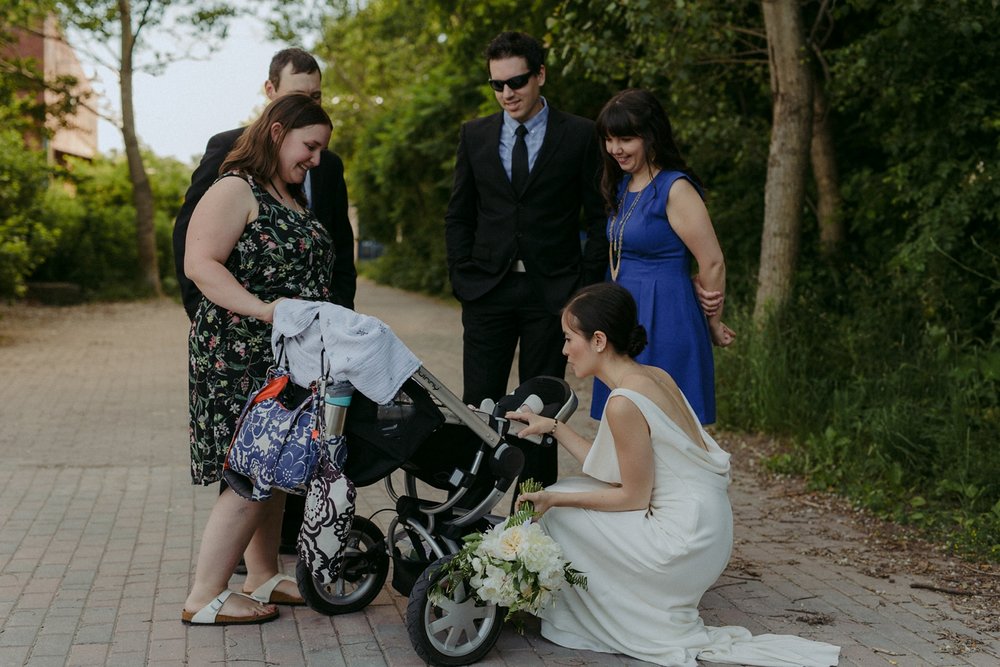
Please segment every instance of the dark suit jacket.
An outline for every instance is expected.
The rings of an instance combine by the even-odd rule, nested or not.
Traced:
[[[459,301],[474,301],[499,284],[516,259],[522,259],[530,280],[547,307],[556,313],[578,286],[604,280],[607,264],[606,216],[597,186],[600,166],[599,147],[592,121],[550,109],[544,140],[522,195],[516,195],[499,157],[499,141],[502,124],[502,112],[463,124],[457,155],[453,189],[445,220],[447,258],[453,291]],[[586,246],[581,250],[580,230],[586,230]]]
[[[333,267],[330,287],[335,303],[353,310],[357,276],[354,261],[354,238],[348,215],[348,203],[343,163],[339,156],[324,149],[318,166],[310,171],[313,212],[331,235],[336,255]],[[194,172],[182,206],[176,219],[173,234],[175,267],[185,309],[190,319],[194,316],[201,294],[194,283],[184,275],[184,257],[187,232],[191,216],[201,198],[218,177],[222,163],[245,128],[238,128],[214,135],[209,141],[202,160]]]

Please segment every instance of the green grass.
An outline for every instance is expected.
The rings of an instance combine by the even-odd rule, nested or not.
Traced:
[[[716,354],[720,420],[726,428],[767,432],[792,442],[792,447],[768,460],[772,470],[805,476],[813,488],[832,490],[885,517],[921,528],[929,537],[966,556],[1000,562],[1000,431],[1000,411],[997,398],[1000,385],[1000,350],[994,342],[965,341],[939,327],[924,326],[914,332],[908,323],[915,321],[904,304],[895,310],[834,312],[801,300],[785,314],[757,330],[744,314],[726,315],[741,334],[735,347]]]

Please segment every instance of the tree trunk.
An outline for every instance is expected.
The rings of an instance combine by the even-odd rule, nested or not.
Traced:
[[[763,13],[768,45],[771,86],[773,98],[773,120],[765,192],[765,204],[758,285],[753,318],[760,325],[771,311],[782,308],[790,298],[793,277],[798,255],[806,174],[808,169],[812,118],[812,76],[805,43],[803,23],[797,0],[763,0]]]
[[[133,80],[133,64],[134,36],[132,32],[132,21],[130,0],[118,0],[121,35],[121,58],[120,81],[123,139],[132,187],[133,204],[136,210],[136,235],[139,265],[142,283],[151,293],[158,296],[162,294],[159,275],[154,222],[155,217],[153,194],[143,162],[136,133],[132,90]]]
[[[813,87],[813,112],[811,154],[812,167],[817,191],[817,213],[820,235],[820,248],[822,256],[828,258],[836,253],[844,238],[843,220],[841,215],[842,203],[833,139],[828,116],[829,110],[825,93],[820,79],[815,77]]]

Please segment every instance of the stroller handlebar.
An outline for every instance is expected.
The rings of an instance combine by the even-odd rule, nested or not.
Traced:
[[[465,414],[472,411],[459,397],[452,392],[422,365],[413,373],[415,378],[427,389],[432,391],[445,407],[457,415]],[[471,419],[466,422],[466,426],[476,434],[480,439],[489,444],[492,448],[496,448],[502,441],[502,436],[494,430],[485,422],[479,419]]]

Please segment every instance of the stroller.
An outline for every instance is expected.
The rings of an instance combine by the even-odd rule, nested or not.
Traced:
[[[538,413],[565,422],[577,408],[577,398],[564,379],[544,376],[533,378],[496,402],[488,401],[478,410],[466,405],[421,365],[405,382],[393,401],[380,406],[358,392],[340,414],[327,416],[328,428],[342,428],[348,451],[344,473],[359,488],[383,480],[395,507],[382,510],[394,512],[385,535],[372,519],[356,515],[349,534],[338,579],[326,586],[316,580],[307,564],[299,560],[296,573],[300,591],[310,608],[328,615],[350,613],[364,608],[378,596],[392,566],[392,588],[409,597],[406,622],[413,648],[422,659],[433,665],[466,665],[480,660],[492,649],[499,636],[507,610],[479,602],[461,585],[439,606],[427,598],[440,566],[461,549],[464,535],[488,529],[506,519],[490,512],[520,476],[524,460],[522,451],[510,442],[525,425],[503,418],[508,410],[517,410],[533,393],[543,404]],[[537,446],[554,446],[551,436],[529,436]],[[403,472],[402,491],[395,490],[391,475],[396,469]],[[444,499],[420,498],[421,489],[428,491]]]

